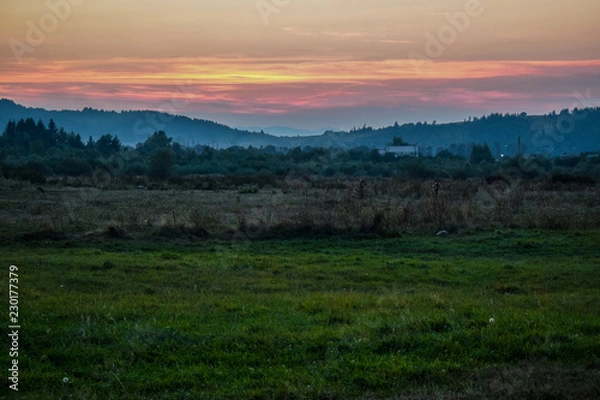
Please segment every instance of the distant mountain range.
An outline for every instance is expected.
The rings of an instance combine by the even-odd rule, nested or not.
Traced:
[[[296,136],[277,136],[259,131],[232,128],[215,122],[153,111],[108,111],[85,108],[81,110],[62,110],[58,111],[26,107],[7,99],[0,99],[0,130],[4,130],[8,121],[29,118],[47,123],[52,118],[58,126],[69,132],[79,133],[84,141],[90,136],[96,139],[107,133],[118,136],[122,143],[133,145],[142,142],[155,131],[163,130],[176,141],[187,146],[204,145],[221,148],[235,146],[271,146],[292,148],[299,146],[351,148],[355,147],[384,148],[396,137],[402,137],[406,142],[419,144],[425,154],[436,154],[438,150],[447,149],[458,154],[468,152],[472,143],[488,143],[494,154],[516,154],[520,148],[523,153],[558,155],[600,151],[600,107],[577,110],[556,112],[541,116],[529,116],[525,114],[493,114],[460,122],[441,124],[413,123],[376,129],[365,127],[347,132],[326,131],[320,134],[305,133],[309,136],[302,135],[300,131],[284,127],[274,127],[273,131],[282,134],[295,134]]]
[[[207,145],[217,147],[229,147],[234,145],[245,146],[263,146],[272,144],[273,136],[234,129],[227,126],[210,121],[191,118],[153,111],[108,111],[85,108],[81,111],[67,110],[54,111],[41,108],[31,108],[20,105],[10,100],[2,99],[0,103],[0,130],[4,128],[10,119],[16,120],[24,118],[40,119],[46,123],[52,118],[58,126],[63,128],[68,132],[80,133],[84,141],[90,136],[96,139],[105,134],[117,135],[122,143],[133,145],[145,141],[152,133],[162,130],[178,142],[185,145]]]
[[[252,132],[259,132],[263,131],[271,135],[287,137],[302,136],[314,136],[319,135],[326,131],[335,130],[330,127],[313,130],[299,129],[284,126],[280,126],[258,127],[254,126],[244,127],[240,126],[236,129],[251,131]]]

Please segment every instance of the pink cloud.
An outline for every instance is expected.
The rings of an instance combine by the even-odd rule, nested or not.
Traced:
[[[325,116],[333,110],[346,110],[350,113],[378,108],[384,110],[421,108],[425,110],[453,109],[460,106],[473,110],[502,112],[515,109],[528,110],[547,107],[546,112],[561,104],[571,104],[575,92],[589,89],[600,90],[600,60],[525,62],[506,61],[436,62],[427,65],[422,74],[416,74],[410,60],[365,61],[327,58],[312,60],[297,57],[265,59],[245,58],[212,58],[196,59],[119,59],[96,61],[59,61],[36,64],[0,66],[0,95],[28,104],[56,108],[78,108],[89,106],[107,109],[156,109],[184,114],[221,115],[226,114],[280,116],[317,112]]]

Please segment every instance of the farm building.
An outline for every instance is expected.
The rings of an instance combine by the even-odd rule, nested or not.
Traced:
[[[384,155],[385,154],[393,154],[398,157],[403,156],[408,156],[419,157],[419,149],[418,145],[404,145],[402,146],[387,146],[384,150],[380,150],[380,154]]]

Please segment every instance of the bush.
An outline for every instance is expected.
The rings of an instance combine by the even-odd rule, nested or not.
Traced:
[[[149,174],[150,178],[157,180],[163,180],[169,178],[171,174],[171,170],[173,166],[173,155],[171,149],[165,148],[156,151],[152,156],[150,160]]]
[[[39,161],[28,161],[28,162],[20,166],[14,168],[12,177],[26,181],[36,184],[40,184],[45,182],[47,174],[49,176],[49,170],[47,166],[43,162]]]
[[[84,160],[72,157],[68,158],[61,159],[55,169],[55,171],[57,174],[69,176],[83,176],[81,175],[90,176],[92,173],[92,167]]]
[[[129,177],[147,175],[148,173],[148,169],[146,165],[144,163],[140,162],[135,162],[126,166],[122,174]]]
[[[585,175],[577,175],[565,173],[554,173],[551,179],[553,183],[574,184],[594,185],[597,182],[592,177]]]

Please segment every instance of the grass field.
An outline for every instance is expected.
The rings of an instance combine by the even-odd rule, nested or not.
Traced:
[[[20,306],[20,393],[10,393],[5,380],[0,397],[40,399],[152,399],[287,398],[291,399],[498,398],[588,399],[600,397],[600,232],[596,230],[551,231],[502,229],[448,236],[410,235],[395,238],[330,236],[318,239],[250,240],[244,234],[233,240],[203,239],[193,236],[166,239],[158,237],[134,238],[87,237],[5,241],[0,257],[6,281],[10,264],[18,265]],[[0,288],[3,304],[7,304],[7,284]],[[3,365],[9,366],[8,352],[3,349]]]
[[[432,192],[433,181],[397,178],[362,180],[347,178],[305,178],[292,177],[264,186],[234,183],[220,176],[213,185],[226,189],[202,190],[181,190],[162,185],[161,190],[139,190],[125,186],[114,189],[48,186],[42,193],[30,184],[0,179],[0,241],[8,241],[53,238],[84,239],[95,236],[124,237],[143,239],[149,236],[167,238],[185,238],[189,236],[230,240],[239,232],[252,239],[274,239],[339,235],[373,234],[382,237],[397,237],[403,235],[433,235],[441,230],[462,234],[499,229],[587,230],[600,228],[600,185],[574,184],[567,185],[544,182],[499,180],[489,184],[482,180],[443,181],[438,194]],[[199,176],[195,185],[206,184],[209,178]]]

